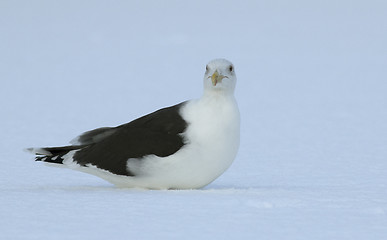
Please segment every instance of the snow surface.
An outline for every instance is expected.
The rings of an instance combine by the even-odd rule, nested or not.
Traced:
[[[0,239],[289,239],[387,239],[387,3],[383,1],[284,1],[148,1],[21,1],[1,0],[0,5],[0,119]],[[205,65],[210,59],[225,57],[234,63],[239,81],[236,92],[242,118],[241,147],[236,160],[229,170],[213,183],[201,190],[179,191],[148,191],[136,189],[118,189],[98,178],[69,170],[48,167],[36,162],[22,148],[63,145],[80,133],[97,127],[118,125],[162,107],[200,96]]]

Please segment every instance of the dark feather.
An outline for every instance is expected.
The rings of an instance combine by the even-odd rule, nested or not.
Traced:
[[[64,159],[63,156],[67,154],[70,151],[74,150],[78,150],[86,146],[66,146],[64,147],[51,147],[43,148],[39,149],[42,151],[41,153],[37,152],[36,155],[35,160],[37,161],[41,161],[53,163],[62,164]],[[26,150],[33,151],[33,149],[32,149],[28,149]]]

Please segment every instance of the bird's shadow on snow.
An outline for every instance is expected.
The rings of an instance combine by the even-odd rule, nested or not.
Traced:
[[[48,192],[46,193],[55,192],[76,192],[89,193],[108,192],[112,193],[116,192],[127,193],[150,193],[154,192],[161,193],[175,193],[221,193],[225,194],[232,193],[256,192],[275,191],[294,191],[305,190],[310,189],[310,187],[304,186],[238,186],[218,185],[212,184],[200,189],[178,189],[160,190],[137,188],[121,188],[113,185],[107,184],[105,185],[30,185],[7,187],[0,190],[0,191],[19,192]]]

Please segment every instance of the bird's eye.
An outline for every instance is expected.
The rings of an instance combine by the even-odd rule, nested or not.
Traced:
[[[208,65],[206,65],[206,71],[210,70],[209,69]]]
[[[229,71],[232,72],[234,70],[232,65],[229,66]]]

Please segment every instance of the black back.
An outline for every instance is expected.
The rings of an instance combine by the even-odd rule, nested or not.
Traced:
[[[134,174],[127,169],[127,162],[129,158],[141,158],[145,156],[153,154],[160,157],[165,157],[175,153],[185,144],[182,134],[185,130],[187,126],[186,122],[179,113],[181,108],[186,103],[184,102],[177,105],[165,108],[144,116],[126,124],[121,125],[115,128],[106,128],[109,134],[100,140],[89,144],[85,146],[74,154],[74,161],[84,166],[91,164],[116,174],[123,175],[134,176]],[[102,134],[98,130],[97,134]]]

